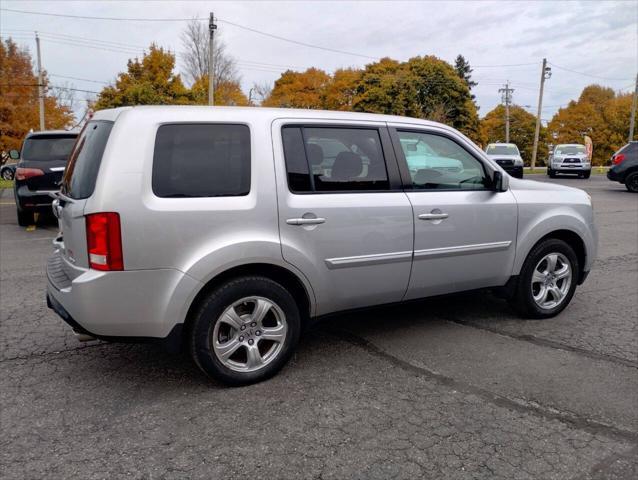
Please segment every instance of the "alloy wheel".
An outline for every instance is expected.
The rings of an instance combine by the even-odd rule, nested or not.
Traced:
[[[235,302],[226,309],[215,324],[211,340],[211,344],[217,358],[225,367],[238,372],[254,372],[264,367],[274,360],[282,350],[285,341],[288,328],[285,315],[280,307],[271,300],[263,297],[253,296],[243,298]]]
[[[570,288],[572,280],[572,267],[566,256],[561,253],[554,252],[546,255],[539,261],[534,270],[532,275],[531,286],[532,296],[535,302],[540,308],[548,310],[555,308],[561,304],[566,298]]]

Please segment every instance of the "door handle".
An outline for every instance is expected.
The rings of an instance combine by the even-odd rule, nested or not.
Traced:
[[[422,214],[418,215],[418,218],[422,220],[440,220],[448,218],[449,215],[446,213],[430,213],[428,214]]]
[[[320,218],[294,218],[288,219],[287,218],[286,223],[290,225],[314,225],[321,224],[325,223],[326,219],[322,218],[318,217]]]

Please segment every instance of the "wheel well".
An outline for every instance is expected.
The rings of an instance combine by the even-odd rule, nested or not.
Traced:
[[[295,274],[285,268],[276,265],[259,263],[257,264],[250,264],[234,267],[219,274],[207,282],[201,290],[197,294],[192,302],[187,314],[184,327],[187,329],[197,308],[204,297],[210,292],[230,279],[244,276],[257,275],[266,277],[280,284],[290,292],[298,306],[303,323],[310,317],[310,301],[308,293],[304,285]]]
[[[558,230],[549,233],[539,240],[535,245],[547,239],[552,238],[559,239],[565,241],[569,246],[573,248],[578,260],[579,270],[580,275],[582,276],[586,260],[586,255],[585,244],[579,235],[572,231],[568,230]]]

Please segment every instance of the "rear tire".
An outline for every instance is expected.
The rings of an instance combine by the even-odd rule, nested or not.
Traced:
[[[192,357],[200,369],[209,376],[227,385],[236,386],[251,384],[270,378],[286,364],[298,343],[301,324],[299,309],[292,295],[281,285],[266,277],[252,276],[233,279],[209,293],[202,301],[194,316],[190,331],[190,348]]]
[[[634,193],[638,193],[638,172],[631,172],[625,179],[625,185],[628,191]]]
[[[26,227],[33,224],[34,222],[34,216],[32,211],[17,209],[17,218],[18,224],[19,226]]]
[[[574,251],[567,243],[562,240],[549,238],[536,245],[528,255],[521,270],[515,290],[510,302],[513,308],[526,318],[544,319],[556,316],[568,306],[574,294],[579,276],[579,267],[577,257]]]

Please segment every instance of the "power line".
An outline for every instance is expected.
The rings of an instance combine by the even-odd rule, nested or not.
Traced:
[[[16,13],[80,19],[118,21],[140,21],[151,22],[155,21],[162,22],[187,21],[197,20],[199,21],[208,20],[208,18],[192,17],[194,18],[134,18],[112,17],[82,16],[76,15],[62,14],[43,12],[38,12],[4,8],[0,8],[0,11],[4,11]],[[310,48],[348,55],[375,60],[380,59],[377,57],[322,46],[299,41],[294,39],[284,37],[249,27],[227,20],[217,18],[217,20],[232,26],[248,31],[272,38]]]
[[[623,81],[630,80],[632,79],[626,78],[612,78],[599,76],[577,71],[548,62],[551,65],[556,68],[580,75],[604,80],[613,81]]]
[[[56,77],[73,80],[82,81],[101,84],[105,85],[109,85],[109,82],[107,82],[76,77],[60,75],[51,73],[48,73],[49,76]]]

